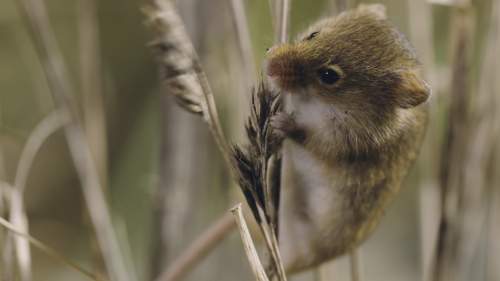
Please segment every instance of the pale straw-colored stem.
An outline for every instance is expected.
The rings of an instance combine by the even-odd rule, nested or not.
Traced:
[[[197,55],[186,31],[183,22],[174,5],[170,0],[151,0],[154,4],[150,17],[158,23],[161,27],[161,31],[158,32],[157,37],[161,39],[166,36],[174,36],[176,47],[183,52],[187,59],[192,60],[192,67],[196,74],[197,79],[202,92],[202,99],[200,100],[202,111],[202,115],[204,120],[207,124],[212,135],[228,167],[232,170],[231,149],[222,129],[212,90]]]
[[[253,273],[257,281],[269,281],[265,271],[259,258],[248,228],[242,212],[241,203],[231,209],[231,211],[237,224],[241,237],[246,255],[251,267]]]
[[[91,272],[81,267],[67,258],[62,256],[55,250],[49,247],[45,244],[39,240],[20,230],[6,220],[0,216],[0,224],[18,237],[19,237],[27,241],[40,250],[44,253],[48,255],[62,263],[72,268],[77,271],[91,280],[100,281],[105,281],[105,279],[100,278]]]
[[[277,29],[278,33],[276,35],[276,42],[279,43],[284,43],[288,41],[289,22],[290,8],[290,1],[288,0],[280,0],[279,11],[277,12],[278,16],[278,17],[276,21],[278,23],[278,27]]]
[[[58,110],[69,116],[70,121],[65,127],[64,132],[68,143],[70,154],[73,160],[83,191],[84,197],[91,220],[95,230],[99,246],[102,252],[108,273],[113,281],[127,281],[135,279],[128,272],[112,223],[111,217],[96,166],[80,120],[74,105],[73,97],[76,96],[69,79],[64,61],[49,20],[44,2],[32,0],[18,0],[19,8],[29,28],[31,37],[41,63],[52,95]]]
[[[157,281],[176,281],[180,280],[188,273],[207,255],[235,228],[236,224],[234,219],[229,213],[220,218],[206,231],[193,242],[156,280]]]
[[[8,196],[10,204],[10,215],[9,219],[16,228],[25,233],[29,233],[28,220],[24,204],[24,194],[29,173],[35,158],[42,146],[49,137],[68,122],[68,118],[56,111],[50,114],[41,121],[33,130],[29,136],[21,154],[16,171],[15,180],[13,188]],[[18,236],[14,236],[8,235],[11,237],[5,242],[8,244],[14,241],[14,245],[15,255],[19,268],[21,280],[27,281],[32,279],[31,261],[32,259],[28,241]],[[7,245],[6,249],[12,248]]]
[[[245,6],[243,0],[231,0],[231,5],[238,38],[238,45],[242,58],[243,66],[245,70],[245,79],[249,81],[255,81],[255,73],[256,69],[254,57],[252,47],[249,29],[246,15]]]
[[[360,250],[358,247],[357,249],[353,249],[349,254],[349,258],[351,277],[351,281],[360,281],[362,280],[361,273],[361,259]]]

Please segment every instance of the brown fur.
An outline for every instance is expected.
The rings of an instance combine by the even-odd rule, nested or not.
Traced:
[[[283,150],[282,189],[282,205],[280,211],[280,247],[283,252],[286,270],[290,272],[305,269],[347,252],[365,239],[378,223],[385,207],[398,191],[402,180],[416,157],[426,128],[427,112],[424,104],[429,94],[429,89],[419,74],[419,65],[414,51],[404,36],[387,21],[382,5],[362,5],[356,9],[315,23],[295,42],[274,47],[268,52],[267,73],[271,81],[282,94],[285,101],[285,112],[272,120],[271,124],[278,133],[287,137]],[[321,82],[318,72],[324,68],[334,69],[340,79],[332,85]]]

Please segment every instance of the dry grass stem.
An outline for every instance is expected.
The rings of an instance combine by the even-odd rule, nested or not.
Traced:
[[[459,1],[460,0],[426,0],[431,4],[441,5],[448,6],[452,6],[456,5]]]
[[[13,246],[12,238],[9,234],[9,232],[6,228],[4,233],[2,230],[2,237],[3,241],[2,250],[2,265],[1,280],[14,280],[14,261],[15,255]],[[0,217],[7,217],[8,206],[10,198],[9,197],[12,188],[10,184],[4,181],[0,181]],[[1,174],[3,180],[6,177],[5,173]],[[0,145],[0,153],[2,148]]]
[[[278,32],[276,33],[276,37],[275,41],[278,43],[283,43],[287,42],[288,38],[289,21],[290,7],[290,1],[288,0],[277,0],[275,1],[279,1],[278,10],[274,13],[278,15],[276,22],[278,23],[276,29]]]
[[[16,171],[14,187],[21,193],[25,191],[30,169],[37,154],[47,139],[54,133],[68,124],[70,120],[68,115],[63,112],[55,111],[48,115],[33,129],[28,138],[20,157]]]
[[[207,124],[228,166],[231,167],[230,148],[222,130],[214,98],[212,91],[193,46],[188,36],[183,23],[171,0],[154,0],[152,6],[144,9],[149,18],[150,25],[155,29],[156,35],[156,40],[150,44],[155,49],[157,58],[162,74],[162,80],[170,93],[175,97],[177,102],[187,110],[193,113],[202,115],[204,120]]]
[[[75,167],[82,186],[85,200],[97,237],[98,242],[103,255],[108,273],[113,281],[126,281],[134,279],[127,270],[113,227],[110,214],[96,166],[95,166],[91,151],[72,99],[75,95],[68,76],[63,58],[48,19],[46,8],[43,2],[31,0],[18,0],[19,7],[29,28],[31,37],[41,63],[56,106],[59,111],[69,115],[71,122],[66,125],[64,131]]]
[[[442,130],[436,122],[428,122],[427,135],[419,156],[418,168],[425,176],[421,178],[419,189],[420,194],[419,198],[421,249],[421,262],[422,280],[429,280],[432,262],[432,255],[435,244],[437,230],[440,213],[439,200],[439,189],[438,180],[436,155],[440,155],[440,148],[437,144]],[[440,91],[437,88],[437,84],[435,59],[433,37],[433,20],[431,6],[429,2],[425,1],[407,1],[411,40],[419,54],[419,59],[421,60],[425,77],[433,89],[430,104],[430,119],[438,118],[440,108],[437,103],[439,101],[437,95]]]
[[[6,178],[6,174],[5,167],[6,167],[5,163],[3,147],[0,147],[0,180],[2,180]],[[0,126],[1,124],[1,119],[0,121]]]
[[[68,117],[56,111],[50,114],[39,123],[30,134],[22,152],[20,158],[16,172],[14,185],[10,193],[10,222],[19,230],[24,233],[29,233],[28,228],[28,220],[24,205],[24,194],[30,169],[37,154],[48,137],[61,128],[68,122]],[[15,241],[15,251],[18,265],[20,270],[21,280],[31,280],[31,255],[29,245],[27,241],[20,237],[10,237],[7,242]]]
[[[487,253],[495,249],[496,240],[487,240],[491,230],[496,228],[490,218],[498,218],[498,213],[495,212],[497,201],[498,186],[495,182],[495,176],[490,172],[498,169],[497,164],[492,156],[495,152],[500,135],[500,127],[498,123],[498,106],[500,99],[496,90],[498,86],[497,78],[499,73],[497,54],[500,35],[499,31],[500,23],[500,5],[494,1],[491,11],[491,17],[486,39],[485,50],[480,71],[479,87],[471,107],[470,145],[466,153],[466,165],[464,178],[465,186],[471,187],[464,190],[464,210],[465,214],[462,220],[464,236],[467,238],[461,240],[460,249],[462,249],[459,260],[459,276],[472,276],[470,265],[482,254],[486,256],[484,277],[490,275],[492,267],[488,268],[489,259],[493,257]],[[486,278],[491,281],[499,278]],[[499,261],[494,258],[494,262]]]
[[[290,4],[289,0],[268,0],[270,13],[271,15],[271,20],[273,25],[273,29],[275,37],[275,44],[287,42],[289,16]]]
[[[155,51],[157,60],[160,66],[162,80],[167,90],[183,108],[193,113],[202,115],[223,156],[231,172],[234,172],[232,159],[230,155],[230,149],[221,127],[212,91],[205,74],[202,69],[199,59],[188,36],[184,25],[173,3],[169,1],[158,0],[145,10],[149,20],[149,24],[153,27],[156,33],[156,39],[151,44]],[[182,275],[206,254],[205,251],[215,246],[209,243],[217,243],[232,230],[228,224],[217,233],[217,240],[205,239],[211,237],[209,233],[193,244],[175,263],[160,274],[159,280],[174,280]]]
[[[259,281],[269,281],[265,271],[259,258],[250,234],[245,220],[242,211],[241,204],[239,204],[231,209],[231,211],[236,221],[241,237],[247,257],[255,277]]]
[[[225,238],[226,234],[232,231],[237,226],[231,214],[226,214],[216,221],[206,232],[190,245],[188,249],[183,252],[181,256],[176,259],[173,264],[170,265],[167,270],[162,273],[155,281],[178,281],[193,269],[195,265],[213,250]]]
[[[278,25],[276,21],[277,21],[278,15],[277,16],[278,7],[280,0],[268,0],[269,12],[270,12],[272,27],[274,34],[278,34]]]
[[[498,238],[500,234],[500,224],[498,224],[500,216],[500,192],[499,188],[500,184],[500,178],[498,175],[493,182],[493,189],[489,199],[489,204],[487,228],[487,243],[488,247],[486,259],[486,280],[500,280],[500,269],[498,266],[498,262],[500,259],[500,243]],[[497,152],[497,162],[500,157],[499,153]]]
[[[491,191],[489,203],[488,229],[487,242],[488,248],[486,266],[486,280],[500,280],[500,268],[497,263],[500,259],[500,240],[497,238],[500,237],[500,224],[497,222],[500,221],[500,173],[494,173],[491,182]],[[498,89],[500,89],[500,79],[498,79],[500,72],[500,57],[493,50],[497,50],[500,43],[500,5],[499,1],[494,1],[492,10],[493,14],[493,19],[491,25],[493,38],[490,50],[493,51],[490,58],[491,64],[495,66],[494,71],[492,74],[495,78],[488,81],[492,87],[491,94],[494,99],[492,103],[493,114],[493,118],[496,122],[494,130],[496,138],[494,148],[494,160],[495,166],[491,171],[497,171],[500,163],[500,121],[500,113],[498,109],[500,106],[500,98],[498,94]]]
[[[231,5],[233,14],[233,18],[235,23],[237,33],[238,41],[238,45],[242,57],[243,65],[245,70],[244,72],[245,78],[248,82],[249,87],[256,79],[255,74],[256,69],[249,29],[246,15],[245,6],[243,0],[231,0]]]
[[[349,259],[351,275],[351,281],[360,281],[362,280],[361,273],[361,264],[362,266],[360,251],[362,250],[358,248],[353,250],[349,253]]]
[[[463,218],[466,187],[464,178],[466,162],[463,151],[470,145],[470,136],[467,126],[470,120],[470,114],[467,105],[470,100],[470,62],[469,57],[471,49],[471,15],[470,6],[461,6],[454,7],[454,14],[453,23],[456,28],[456,32],[454,44],[454,61],[451,87],[450,92],[452,94],[448,119],[449,123],[442,151],[440,177],[441,191],[441,219],[438,232],[438,239],[435,252],[433,280],[437,281],[444,280],[456,280],[460,276],[458,271],[457,256],[463,251],[460,247],[463,236],[460,222]]]
[[[42,242],[26,233],[18,229],[12,224],[10,223],[2,217],[0,217],[0,224],[18,237],[23,238],[46,254],[77,271],[91,280],[100,281],[105,281],[105,279],[101,279],[91,272],[81,267],[67,258],[62,256],[55,250],[49,247]]]
[[[16,172],[13,188],[8,188],[5,186],[2,190],[10,204],[10,220],[16,228],[25,233],[28,233],[28,222],[24,204],[24,193],[30,169],[35,158],[42,145],[50,135],[65,125],[67,118],[59,114],[59,112],[53,112],[43,119],[35,128],[31,133],[22,151]],[[12,257],[16,257],[21,276],[21,280],[31,280],[31,255],[28,242],[20,237],[15,237],[9,234],[6,238],[3,255],[5,259],[4,261],[9,268],[13,266],[13,262],[9,261]]]
[[[260,227],[265,239],[266,245],[271,255],[276,270],[280,280],[286,280],[285,272],[281,260],[278,247],[277,236],[277,215],[279,204],[280,185],[279,180],[271,179],[272,169],[271,163],[280,161],[279,149],[281,145],[282,139],[273,134],[270,124],[270,118],[275,115],[281,110],[281,103],[279,95],[268,90],[262,82],[252,95],[251,106],[251,113],[245,126],[249,143],[246,147],[235,146],[233,155],[238,174],[238,181],[253,214]],[[279,177],[280,173],[274,173],[274,177]]]
[[[78,48],[79,54],[81,101],[82,115],[83,126],[100,180],[105,193],[107,192],[108,180],[108,173],[107,169],[108,163],[107,157],[108,153],[107,148],[106,116],[105,109],[104,98],[102,90],[102,77],[100,53],[99,26],[99,21],[97,13],[97,4],[95,0],[77,0],[78,10]],[[104,271],[102,257],[99,251],[98,243],[95,238],[91,238],[92,257],[94,264],[98,265],[99,271]],[[91,223],[88,219],[84,222],[88,225]]]
[[[102,84],[102,76],[100,54],[99,27],[96,0],[78,0],[79,10],[79,32],[80,76],[83,110],[83,121],[86,134],[103,186],[107,186],[107,164],[106,119],[104,100],[101,86]]]
[[[185,109],[196,114],[203,114],[202,101],[203,103],[203,95],[201,86],[194,68],[193,60],[197,59],[194,49],[189,39],[186,31],[181,19],[174,6],[169,0],[159,1],[153,1],[153,6],[146,8],[145,12],[148,17],[148,22],[154,29],[156,33],[156,39],[149,45],[154,49],[160,68],[161,75],[160,77],[171,95],[175,97],[176,102]]]
[[[157,34],[157,39],[151,45],[155,48],[158,60],[163,73],[163,80],[166,84],[167,88],[185,109],[203,116],[225,159],[232,172],[235,172],[252,211],[259,224],[264,235],[267,247],[270,252],[281,280],[286,280],[278,249],[275,231],[276,226],[277,192],[268,188],[267,180],[268,170],[268,162],[277,150],[277,143],[273,141],[268,122],[270,117],[278,111],[279,105],[275,101],[277,96],[264,90],[263,85],[259,90],[262,94],[253,97],[252,104],[252,110],[253,114],[246,128],[251,145],[247,151],[237,148],[231,151],[221,129],[212,92],[205,74],[202,70],[200,63],[179,16],[171,2],[156,0],[152,8],[145,10]],[[286,34],[288,7],[288,1],[283,1],[282,34]]]

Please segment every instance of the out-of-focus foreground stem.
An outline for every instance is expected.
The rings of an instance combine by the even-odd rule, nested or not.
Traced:
[[[110,278],[114,281],[125,281],[134,280],[134,277],[129,274],[122,255],[113,226],[110,214],[97,169],[94,162],[88,141],[74,103],[75,92],[70,82],[64,61],[48,18],[46,8],[43,2],[31,0],[18,0],[19,8],[29,28],[31,37],[44,71],[47,81],[57,109],[68,115],[70,122],[65,126],[64,130],[71,156],[77,171],[82,187],[85,200],[88,210],[106,266]]]

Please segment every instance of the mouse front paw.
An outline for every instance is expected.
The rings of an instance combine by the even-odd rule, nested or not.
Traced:
[[[270,126],[272,127],[272,131],[276,138],[280,139],[281,141],[285,138],[289,138],[299,142],[303,141],[305,137],[305,133],[298,125],[293,114],[288,113],[284,112],[281,112],[271,117],[270,122]]]
[[[291,114],[283,112],[281,112],[271,117],[270,121],[270,125],[272,129],[274,135],[279,138],[286,138],[292,131],[296,130],[297,125],[294,116]]]

